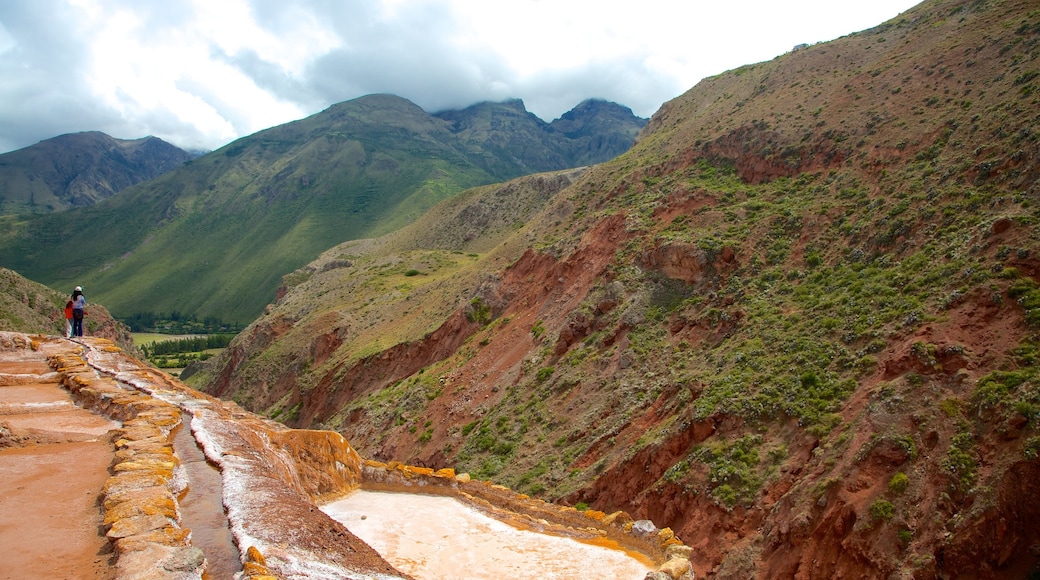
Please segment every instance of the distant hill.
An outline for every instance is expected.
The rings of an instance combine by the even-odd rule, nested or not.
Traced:
[[[460,193],[427,212],[418,222],[380,238],[343,243],[285,277],[277,299],[227,349],[190,379],[204,389],[294,427],[337,429],[364,457],[467,472],[542,499],[652,520],[682,538],[698,578],[1040,578],[1040,232],[1040,15],[1036,0],[928,0],[880,26],[707,78],[657,111],[629,152],[581,172],[529,176]]]
[[[614,158],[629,149],[645,122],[635,116],[628,107],[602,100],[586,100],[548,125],[527,110],[521,100],[514,99],[499,103],[480,103],[462,110],[436,113],[435,117],[451,122],[449,128],[471,151],[476,163],[486,170],[504,179],[537,172],[595,164]]]
[[[25,148],[0,155],[0,214],[27,213],[46,213],[93,204],[135,184],[152,179],[181,165],[191,159],[192,155],[156,137],[128,140],[116,139],[100,132],[85,132],[58,136]]]
[[[0,263],[54,286],[86,285],[122,318],[145,312],[173,312],[246,324],[272,300],[280,279],[342,241],[384,234],[411,222],[436,203],[468,187],[500,181],[520,175],[607,160],[632,141],[645,122],[621,106],[588,101],[567,117],[566,126],[580,128],[566,133],[524,111],[521,101],[479,104],[461,111],[431,115],[407,100],[389,95],[371,95],[333,106],[316,115],[251,135],[93,206],[42,216],[7,216],[0,224]]]
[[[64,308],[70,294],[59,292],[25,278],[11,270],[0,268],[0,331],[13,331],[34,334],[63,335],[65,327]],[[112,318],[106,308],[89,299],[84,328],[86,335],[99,336],[113,341],[129,352],[135,352],[129,328]]]

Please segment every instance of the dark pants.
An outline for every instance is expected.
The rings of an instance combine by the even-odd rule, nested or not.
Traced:
[[[83,325],[84,311],[81,309],[73,309],[73,321],[72,336],[83,336]]]

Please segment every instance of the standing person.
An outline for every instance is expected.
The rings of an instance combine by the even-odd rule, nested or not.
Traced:
[[[73,308],[73,336],[83,337],[83,320],[85,312],[86,300],[81,287],[77,286],[72,294]]]
[[[68,300],[64,309],[65,321],[65,338],[71,338],[72,334],[74,310],[74,304],[72,300]]]

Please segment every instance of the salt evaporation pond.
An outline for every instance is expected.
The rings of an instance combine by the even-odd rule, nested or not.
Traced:
[[[497,580],[504,578],[519,580],[572,580],[608,578],[642,580],[652,568],[622,550],[587,544],[575,540],[518,529],[480,513],[454,498],[428,495],[360,490],[343,499],[324,505],[321,509],[367,543],[395,567],[419,580],[456,579],[462,577],[473,580]]]

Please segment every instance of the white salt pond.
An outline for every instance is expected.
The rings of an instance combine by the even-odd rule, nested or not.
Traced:
[[[518,529],[481,513],[453,498],[440,496],[360,490],[343,499],[324,505],[321,509],[367,543],[395,567],[419,580],[433,580],[466,578],[472,580],[498,580],[504,578],[516,580],[573,580],[610,578],[621,580],[642,580],[651,567],[622,550],[588,544],[575,540]]]

